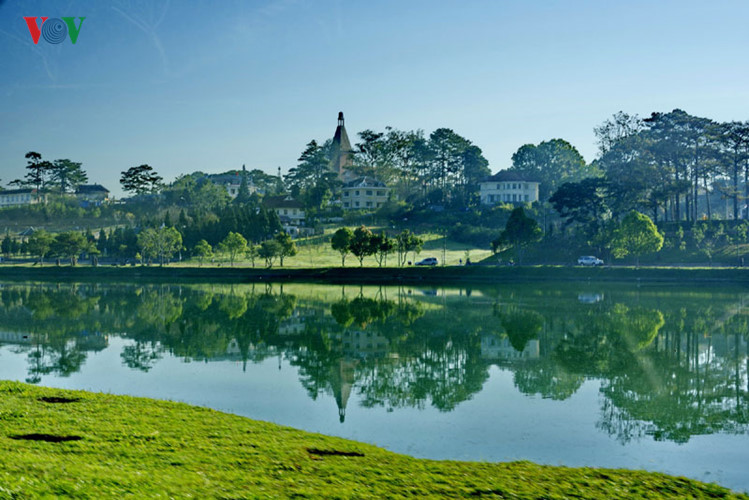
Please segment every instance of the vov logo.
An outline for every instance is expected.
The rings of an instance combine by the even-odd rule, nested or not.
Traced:
[[[51,44],[60,44],[69,36],[71,43],[75,44],[81,29],[83,21],[86,17],[78,17],[79,21],[77,28],[74,17],[51,18],[45,17],[23,17],[27,24],[33,43],[38,44],[41,35],[45,41]],[[38,24],[38,19],[41,19],[41,25]]]

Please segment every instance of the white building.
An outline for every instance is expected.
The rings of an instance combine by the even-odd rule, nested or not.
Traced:
[[[25,205],[40,203],[46,203],[46,193],[37,194],[37,190],[33,188],[27,188],[23,189],[16,189],[0,191],[0,208],[5,207]]]
[[[345,183],[342,189],[342,208],[345,210],[376,210],[386,203],[388,199],[390,189],[383,182],[367,177],[359,177],[349,182]]]
[[[539,200],[539,182],[533,180],[514,172],[505,170],[485,179],[480,182],[480,196],[482,205],[492,205],[500,203],[531,203]]]

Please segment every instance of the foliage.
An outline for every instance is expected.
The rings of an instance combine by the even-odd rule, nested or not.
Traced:
[[[199,260],[201,266],[204,259],[213,257],[213,250],[210,244],[206,240],[202,239],[194,246],[193,253]]]
[[[59,186],[60,194],[64,194],[70,190],[74,191],[79,185],[84,184],[88,181],[88,177],[86,173],[82,168],[82,163],[74,162],[68,159],[59,159],[54,161],[50,169],[50,174],[51,180]]]
[[[137,243],[143,255],[146,259],[157,258],[162,266],[177,252],[182,248],[182,236],[174,227],[163,227],[158,229],[149,228],[140,232],[137,237]]]
[[[633,255],[638,259],[643,254],[657,252],[662,248],[663,242],[663,236],[649,217],[636,211],[631,211],[622,221],[618,228],[615,230],[612,242],[612,253],[617,258],[621,258],[627,255]]]
[[[73,231],[58,233],[51,245],[51,252],[55,255],[69,258],[72,266],[76,265],[78,256],[88,248],[89,248],[89,243],[81,233]]]
[[[353,237],[353,233],[348,227],[341,227],[333,235],[331,239],[331,245],[332,249],[340,253],[341,257],[341,267],[345,266],[345,258],[348,253],[350,253],[350,244]]]
[[[120,182],[124,190],[136,194],[157,193],[160,189],[163,178],[155,172],[154,168],[146,164],[143,164],[129,169],[121,174]]]
[[[368,256],[375,254],[375,249],[373,245],[373,234],[369,229],[364,226],[361,226],[354,230],[352,239],[349,246],[352,254],[357,257],[360,263],[360,267],[363,266],[363,259]]]
[[[284,257],[290,257],[297,255],[297,248],[294,242],[289,234],[285,231],[281,231],[275,235],[274,239],[278,244],[278,254],[280,267],[284,265]]]
[[[267,240],[262,242],[257,252],[259,257],[265,260],[265,263],[268,268],[271,268],[275,259],[279,256],[282,251],[281,245],[274,239],[272,240]]]
[[[299,157],[297,166],[292,168],[284,178],[285,183],[293,198],[303,201],[306,210],[313,209],[319,209],[326,205],[330,199],[340,186],[337,173],[330,170],[330,160],[328,156],[330,147],[329,143],[321,146],[313,139]]]
[[[374,255],[379,267],[382,267],[383,263],[386,263],[387,255],[393,252],[395,248],[395,242],[387,236],[383,231],[378,234],[373,235],[371,243]]]
[[[405,229],[396,236],[395,246],[395,250],[398,256],[398,264],[400,268],[406,263],[408,251],[409,252],[419,253],[424,243],[423,239],[410,232],[408,229]]]
[[[229,232],[225,239],[219,244],[219,248],[222,253],[227,253],[229,256],[232,268],[234,263],[235,257],[239,254],[245,253],[247,250],[247,241],[241,234],[234,232]]]
[[[39,263],[43,264],[44,257],[50,252],[55,241],[55,237],[46,231],[42,229],[34,232],[29,238],[27,248],[30,254],[39,257]]]
[[[505,228],[500,234],[498,238],[492,242],[492,247],[495,253],[501,248],[512,247],[516,249],[519,261],[522,259],[522,248],[540,240],[542,236],[542,232],[537,222],[533,219],[525,215],[523,207],[518,207],[513,210],[508,220]]]
[[[539,199],[545,201],[555,192],[558,186],[566,182],[576,182],[588,177],[594,176],[596,172],[587,166],[584,159],[574,146],[562,139],[554,139],[542,142],[538,145],[528,144],[522,146],[513,154],[511,171],[516,172],[530,179],[538,180],[539,184]]]

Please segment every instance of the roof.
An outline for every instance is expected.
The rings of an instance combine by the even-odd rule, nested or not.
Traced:
[[[376,179],[369,177],[363,176],[365,177],[359,177],[351,181],[344,184],[343,188],[371,187],[384,188],[388,187],[384,183]]]
[[[38,191],[34,188],[22,188],[20,189],[0,190],[0,195],[28,194],[35,193]]]
[[[334,134],[333,141],[334,144],[339,151],[351,151],[351,146],[344,124],[343,112],[339,112],[338,120],[338,124]]]
[[[76,194],[100,193],[107,193],[111,192],[100,184],[94,184],[92,185],[79,185],[76,190]]]
[[[532,176],[523,174],[515,171],[509,170],[501,170],[492,176],[483,179],[481,182],[513,181],[528,182],[534,182],[538,183],[539,181]]]
[[[294,200],[291,196],[287,195],[281,195],[277,196],[264,196],[262,203],[264,207],[273,209],[278,208],[294,208],[303,209],[303,204],[297,200]]]

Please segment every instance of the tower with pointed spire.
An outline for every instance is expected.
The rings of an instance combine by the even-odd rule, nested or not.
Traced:
[[[338,173],[339,178],[343,178],[346,169],[352,165],[353,157],[354,152],[352,148],[345,128],[343,112],[339,112],[337,127],[334,134],[333,141],[332,162],[331,166],[332,170]]]

